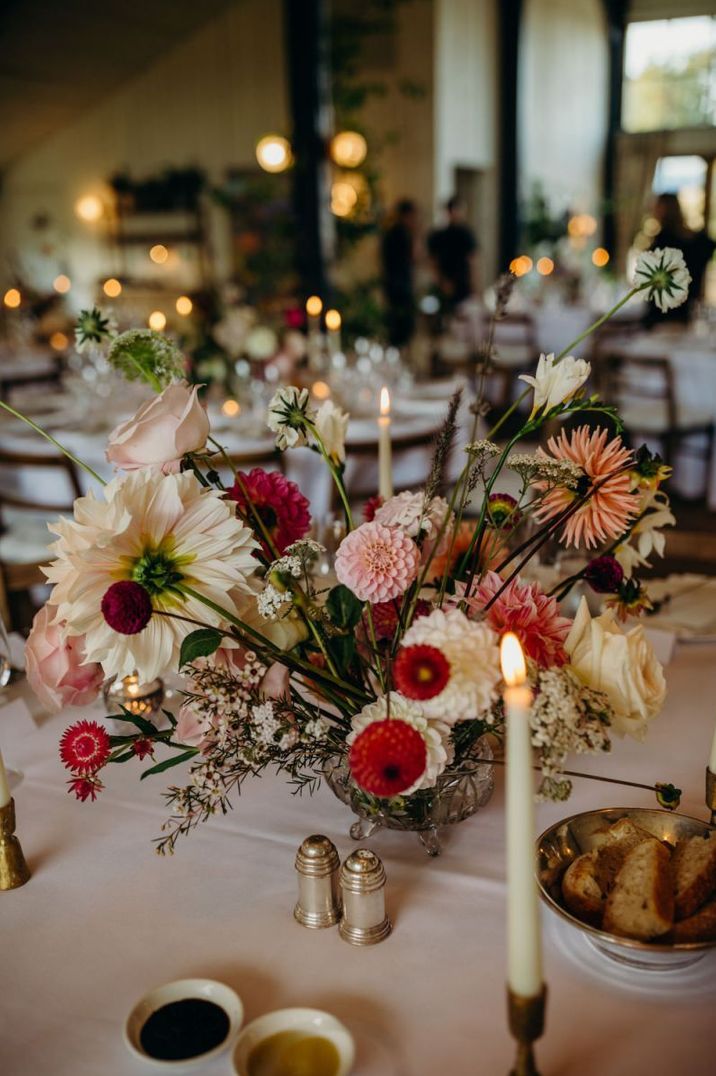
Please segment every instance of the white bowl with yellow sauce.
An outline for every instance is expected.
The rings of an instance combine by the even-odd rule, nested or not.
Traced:
[[[354,1040],[348,1030],[332,1015],[323,1011],[305,1008],[289,1008],[265,1014],[247,1025],[240,1035],[233,1054],[234,1067],[237,1076],[348,1076],[352,1069],[355,1056]]]

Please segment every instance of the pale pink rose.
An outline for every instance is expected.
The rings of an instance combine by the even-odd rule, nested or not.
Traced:
[[[189,452],[201,451],[205,446],[210,429],[208,417],[198,398],[198,387],[179,382],[168,386],[160,395],[142,405],[133,418],[121,424],[110,434],[106,454],[107,460],[121,470],[132,471],[148,467],[166,474],[178,472],[182,457]]]
[[[188,747],[196,747],[202,750],[206,743],[210,725],[207,719],[200,716],[192,709],[190,704],[183,704],[177,716],[177,724],[173,734],[175,739]]]
[[[28,682],[41,702],[48,710],[56,711],[68,705],[77,706],[90,704],[97,696],[105,678],[101,665],[94,662],[86,663],[84,636],[68,636],[63,641],[62,632],[63,624],[53,624],[56,613],[55,607],[46,604],[36,615],[25,648],[25,659]]]

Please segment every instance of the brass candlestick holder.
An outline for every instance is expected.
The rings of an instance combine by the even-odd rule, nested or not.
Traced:
[[[539,995],[528,997],[518,995],[508,988],[508,1018],[510,1031],[517,1043],[517,1050],[515,1062],[509,1076],[540,1076],[535,1062],[533,1044],[543,1034],[544,1028],[547,989],[544,985]]]
[[[30,872],[25,860],[19,840],[14,834],[16,822],[14,801],[12,797],[7,805],[0,807],[0,891],[10,890],[24,885],[30,879]]]
[[[706,770],[705,790],[706,800],[706,805],[710,813],[710,821],[712,825],[716,825],[716,774],[707,767]]]

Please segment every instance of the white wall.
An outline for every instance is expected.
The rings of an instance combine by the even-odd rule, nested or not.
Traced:
[[[20,160],[4,176],[2,196],[2,252],[4,262],[14,250],[37,248],[42,241],[29,225],[36,212],[48,212],[55,222],[54,242],[75,285],[71,294],[74,305],[85,301],[98,276],[111,269],[97,226],[86,226],[75,218],[72,207],[79,196],[101,188],[101,181],[118,169],[128,168],[137,179],[170,165],[177,166],[199,163],[218,182],[227,166],[253,166],[255,142],[268,131],[287,130],[287,104],[284,77],[282,0],[245,0],[232,6],[171,52],[158,57],[157,63]],[[46,279],[34,281],[47,286],[57,271],[55,254],[46,261]],[[32,259],[36,274],[43,259],[38,255]]]
[[[527,195],[534,179],[542,182],[553,208],[560,210],[567,206],[582,210],[596,210],[599,204],[602,164],[607,125],[607,99],[608,60],[606,26],[600,0],[525,0],[520,42],[521,56],[519,76],[519,129],[521,192],[523,197]]]

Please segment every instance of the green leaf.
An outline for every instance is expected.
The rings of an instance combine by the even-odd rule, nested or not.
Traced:
[[[187,665],[199,658],[209,656],[215,652],[221,644],[223,634],[217,629],[208,627],[196,630],[187,635],[182,642],[179,663],[179,668],[182,669]]]
[[[363,604],[346,586],[339,584],[330,591],[326,603],[326,608],[333,624],[341,629],[350,630],[358,624],[362,614]]]
[[[168,720],[170,725],[172,729],[176,728],[177,724],[177,720],[173,713],[162,708],[162,712]]]
[[[327,643],[328,649],[336,661],[342,676],[350,675],[350,667],[355,657],[356,649],[356,642],[353,635],[333,636]]]
[[[136,756],[134,751],[135,750],[131,749],[124,752],[111,759],[112,764],[119,763],[123,763],[128,761]]]
[[[119,720],[126,721],[134,725],[143,735],[154,738],[157,734],[157,730],[156,726],[146,719],[138,715],[134,714],[124,706],[120,706],[121,714],[114,713],[105,716],[105,720]]]
[[[141,774],[140,780],[144,780],[148,776],[160,773],[175,766],[180,765],[192,758],[198,754],[198,749],[192,748],[176,756],[173,756],[153,766]]]

